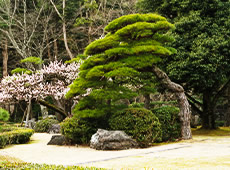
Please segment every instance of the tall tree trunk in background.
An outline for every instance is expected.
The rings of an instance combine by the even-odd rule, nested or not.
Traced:
[[[51,56],[51,48],[49,43],[48,36],[46,36],[47,50],[47,54],[50,61],[54,61],[53,56],[52,54]]]
[[[225,115],[225,126],[228,126],[229,128],[230,124],[230,86],[229,84],[227,91],[227,101],[228,101],[227,105],[227,109]]]
[[[29,125],[28,123],[30,114],[31,114],[31,109],[32,103],[30,102],[32,102],[30,98],[29,101],[27,108],[26,122],[25,124],[27,128]]]
[[[68,54],[71,59],[75,58],[74,57],[70,50],[68,46],[67,38],[66,27],[65,14],[66,0],[63,0],[62,7],[62,15],[57,8],[58,7],[54,4],[53,0],[50,0],[50,1],[52,4],[59,17],[61,18],[63,25],[63,35],[65,47]]]
[[[58,49],[57,40],[54,40],[54,55],[56,59],[58,56]]]
[[[7,40],[2,41],[5,42],[3,44],[3,48],[2,46],[3,50],[2,52],[3,58],[3,77],[6,77],[8,74],[8,69],[7,71],[8,65],[8,44]]]
[[[192,139],[191,127],[190,126],[191,113],[190,106],[188,102],[187,98],[184,92],[184,90],[182,86],[171,81],[167,75],[166,73],[165,73],[157,67],[155,66],[153,66],[153,72],[164,87],[175,93],[180,109],[179,118],[180,116],[181,126],[181,135],[184,140]]]
[[[208,90],[203,93],[203,112],[201,116],[202,120],[202,128],[207,129],[214,129],[216,128],[215,123],[215,117],[214,113],[215,103],[214,104],[212,100],[212,96],[210,92],[210,90],[209,92]]]
[[[28,110],[27,106],[24,112],[23,117],[21,123],[21,128],[23,126],[24,120],[26,116],[27,112],[27,108]]]
[[[65,21],[63,21],[63,30],[64,42],[66,50],[71,59],[75,58],[73,56],[73,55],[70,50],[68,46],[67,38],[66,27]]]
[[[145,98],[144,105],[145,108],[148,109],[150,108],[150,102],[151,98],[150,100],[150,94],[145,94],[144,97]]]

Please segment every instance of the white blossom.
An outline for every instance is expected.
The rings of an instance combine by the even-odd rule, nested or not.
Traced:
[[[13,74],[15,75],[5,77],[1,82],[0,87],[0,103],[6,103],[15,102],[23,100],[27,101],[30,99],[43,99],[48,96],[53,96],[56,100],[63,99],[65,95],[69,89],[68,85],[69,85],[77,78],[80,65],[76,63],[66,64],[60,61],[53,61],[55,62],[50,62],[50,64],[46,66],[44,64],[42,69],[30,75],[26,74]]]

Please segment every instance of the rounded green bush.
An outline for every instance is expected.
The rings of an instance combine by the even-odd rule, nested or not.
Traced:
[[[138,142],[141,147],[145,147],[150,145],[155,142],[160,141],[161,139],[162,134],[161,125],[157,117],[149,110],[142,108],[128,108],[111,116],[109,120],[109,124],[111,129],[116,130],[120,130],[124,131],[134,139]]]
[[[162,141],[172,141],[181,137],[181,124],[179,118],[179,108],[172,106],[162,106],[164,107],[157,108],[152,110],[152,111],[158,118],[161,124],[162,134]]]
[[[0,121],[5,121],[9,120],[10,115],[8,111],[2,108],[0,108]]]
[[[35,129],[35,132],[48,132],[48,129],[54,124],[58,124],[59,122],[57,120],[49,118],[48,118],[41,120],[36,123],[35,127],[34,131]]]
[[[85,144],[89,144],[91,137],[97,130],[97,122],[92,119],[88,118],[87,119],[79,118],[75,117],[70,118],[66,118],[61,124],[61,132],[66,138],[70,143]]]

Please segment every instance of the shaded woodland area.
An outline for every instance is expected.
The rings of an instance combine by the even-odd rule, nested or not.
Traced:
[[[175,48],[178,52],[163,59],[160,63],[159,68],[165,72],[173,82],[180,84],[184,89],[192,110],[192,115],[199,115],[202,127],[209,129],[214,129],[220,126],[230,126],[230,62],[229,53],[230,45],[229,41],[230,35],[230,10],[230,2],[225,0],[199,1],[194,2],[191,0],[180,1],[178,0],[174,1],[166,0],[162,2],[155,0],[130,0],[126,1],[122,0],[62,0],[2,0],[0,3],[0,36],[1,40],[0,57],[1,78],[12,74],[12,70],[23,68],[34,71],[41,69],[43,64],[48,65],[51,61],[60,60],[64,62],[72,59],[76,61],[85,60],[88,56],[84,54],[85,48],[95,40],[102,38],[107,34],[105,27],[110,22],[115,19],[125,15],[137,13],[157,13],[169,20],[176,28],[168,33],[176,40],[167,42],[167,46]],[[77,101],[59,101],[51,97],[48,97],[41,101],[31,100],[30,103],[33,112],[32,117],[38,118],[41,114],[40,104],[45,105],[48,109],[49,114],[59,113],[60,120],[73,114],[72,110]],[[162,106],[169,101],[176,100],[175,96],[168,95],[168,91],[163,88],[155,79],[152,83],[154,87],[154,91],[147,89],[138,89],[139,96],[136,96],[131,99],[121,101],[128,104],[139,103],[144,103],[147,109],[149,104],[165,97]],[[11,104],[11,120],[21,122],[28,103],[24,101],[16,102],[14,109]],[[21,62],[30,57],[35,57],[39,58],[41,62],[27,61]],[[4,107],[9,110],[10,105],[3,103]],[[48,80],[53,80],[52,77]]]

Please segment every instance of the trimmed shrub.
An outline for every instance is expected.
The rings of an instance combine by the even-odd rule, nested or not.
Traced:
[[[85,144],[89,144],[91,137],[97,130],[98,129],[97,124],[98,124],[96,120],[94,119],[86,118],[88,119],[78,118],[74,116],[75,117],[70,118],[66,118],[61,124],[61,132],[66,138],[70,143]]]
[[[124,131],[134,139],[138,142],[141,147],[145,147],[157,141],[160,141],[161,139],[162,134],[161,125],[157,117],[149,110],[142,108],[127,108],[120,112],[115,113],[117,114],[112,115],[109,121],[110,128],[114,130],[120,130]]]
[[[48,118],[41,120],[36,123],[35,127],[34,131],[35,129],[35,132],[48,132],[49,128],[54,124],[58,124],[59,122],[57,120],[49,118]]]
[[[181,137],[181,124],[179,118],[179,108],[172,106],[162,106],[164,107],[157,108],[152,110],[152,111],[158,118],[161,124],[162,134],[162,141],[172,141]]]
[[[0,133],[0,148],[2,148],[6,146],[8,144],[22,144],[27,142],[31,139],[30,138],[34,132],[35,131],[31,129],[17,128],[18,129],[7,132]]]
[[[5,121],[9,120],[10,115],[8,111],[2,108],[0,108],[0,121]]]

